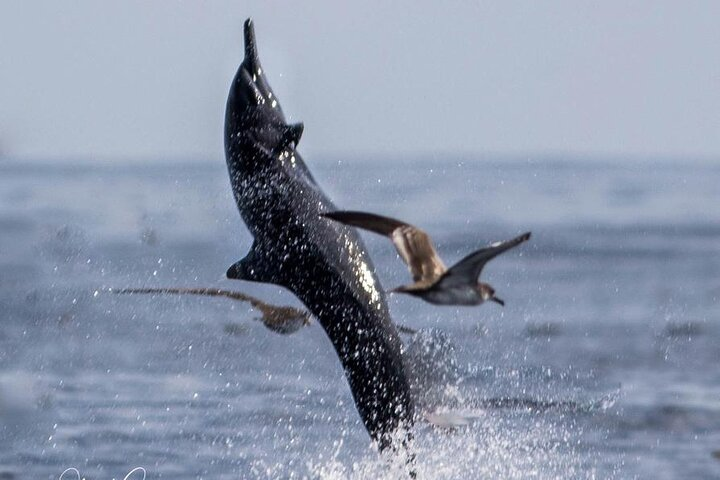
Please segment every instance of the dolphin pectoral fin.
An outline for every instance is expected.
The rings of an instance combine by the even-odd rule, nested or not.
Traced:
[[[243,264],[243,260],[240,260],[229,267],[226,273],[226,279],[235,279],[240,280],[245,279],[244,269]]]
[[[229,279],[234,279],[265,283],[282,284],[263,254],[259,250],[257,241],[254,241],[249,253],[243,258],[228,268],[225,276]]]
[[[260,266],[250,253],[249,255],[230,266],[225,274],[228,279],[243,280],[256,282],[275,283],[273,280],[266,275],[261,265]]]

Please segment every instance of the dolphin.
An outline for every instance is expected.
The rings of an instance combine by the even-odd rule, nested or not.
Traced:
[[[244,25],[245,56],[230,86],[225,115],[225,153],[232,191],[242,218],[254,239],[248,254],[228,269],[227,278],[276,284],[287,288],[299,298],[318,321],[330,339],[343,368],[359,414],[370,436],[381,450],[398,445],[397,438],[404,444],[410,439],[409,429],[415,420],[415,407],[410,388],[408,368],[401,353],[402,346],[397,330],[390,317],[385,296],[363,242],[355,230],[320,215],[337,209],[315,180],[297,150],[303,130],[303,123],[288,124],[277,99],[269,85],[259,60],[252,20],[248,19]]]

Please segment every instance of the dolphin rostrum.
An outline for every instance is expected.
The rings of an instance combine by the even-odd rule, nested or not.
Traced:
[[[296,295],[314,315],[331,340],[342,365],[358,410],[368,432],[381,450],[392,445],[393,432],[413,425],[415,413],[407,369],[401,354],[401,344],[396,327],[391,321],[385,297],[363,243],[355,231],[319,215],[336,209],[314,179],[297,150],[303,127],[302,123],[288,124],[259,62],[252,21],[248,19],[244,24],[245,56],[232,83],[227,102],[225,122],[225,152],[232,190],[242,217],[254,239],[248,254],[228,269],[227,278],[277,284],[286,287]]]

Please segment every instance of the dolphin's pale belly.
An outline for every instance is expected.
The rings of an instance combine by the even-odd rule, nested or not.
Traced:
[[[450,289],[432,289],[425,293],[422,297],[424,300],[430,303],[440,305],[458,305],[475,306],[483,303],[483,299],[473,287],[469,286],[465,287]]]

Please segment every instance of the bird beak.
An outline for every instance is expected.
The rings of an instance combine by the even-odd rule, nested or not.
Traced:
[[[504,307],[505,306],[505,302],[501,299],[493,296],[493,297],[490,298],[490,300]]]

